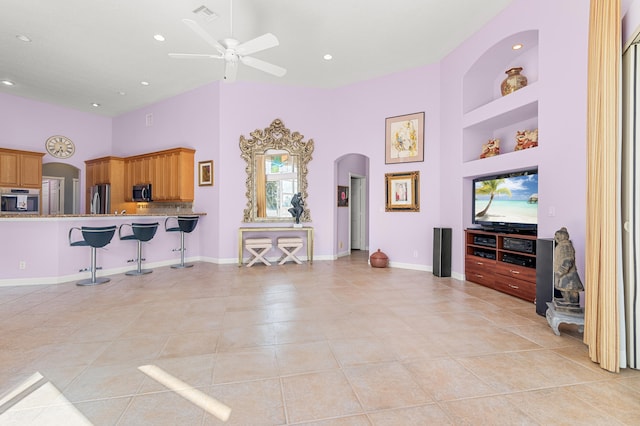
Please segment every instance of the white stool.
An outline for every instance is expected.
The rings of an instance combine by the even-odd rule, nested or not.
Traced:
[[[266,265],[270,266],[271,264],[264,256],[272,247],[272,240],[269,238],[246,238],[245,241],[245,247],[253,256],[247,265],[248,268],[258,261],[262,262]]]
[[[295,253],[302,248],[303,244],[302,238],[298,237],[280,237],[277,241],[277,245],[279,249],[284,253],[279,262],[279,265],[283,265],[286,261],[290,260],[294,261],[299,264],[303,263],[296,257]]]

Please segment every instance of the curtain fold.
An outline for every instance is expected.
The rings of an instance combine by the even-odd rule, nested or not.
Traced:
[[[589,357],[607,371],[618,372],[620,367],[619,348],[619,325],[617,263],[617,232],[618,220],[617,197],[618,191],[617,178],[618,174],[617,159],[619,132],[619,86],[621,47],[621,29],[620,0],[591,0],[589,34],[587,112],[587,220],[585,292],[586,296],[584,342],[589,346]]]

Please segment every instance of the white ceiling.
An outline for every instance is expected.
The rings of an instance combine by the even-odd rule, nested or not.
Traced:
[[[214,49],[186,26],[180,19],[192,18],[217,40],[232,36],[242,43],[270,31],[278,37],[280,45],[252,56],[286,68],[288,72],[283,78],[278,78],[240,64],[237,80],[322,88],[337,87],[436,62],[445,56],[508,5],[512,0],[235,0],[231,9],[229,0],[0,0],[0,78],[16,82],[11,88],[0,84],[1,92],[108,116],[115,116],[223,78],[224,61],[216,59],[171,59],[167,53],[216,53]],[[192,12],[202,4],[220,16],[210,21]],[[157,33],[163,34],[167,41],[159,42],[152,38]],[[27,35],[33,41],[24,42],[17,39],[17,35]],[[327,53],[333,54],[333,61],[325,61],[322,56]],[[148,81],[150,86],[142,86],[140,81]],[[95,102],[101,105],[98,109],[90,105]]]

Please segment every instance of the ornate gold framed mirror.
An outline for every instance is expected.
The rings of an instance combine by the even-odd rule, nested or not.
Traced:
[[[313,140],[303,141],[303,136],[298,132],[291,132],[280,119],[275,119],[270,126],[264,129],[257,129],[250,133],[251,139],[240,136],[240,144],[241,156],[246,162],[246,188],[247,206],[244,211],[243,222],[288,222],[293,221],[293,217],[289,211],[291,200],[295,194],[299,192],[306,204],[307,194],[307,180],[308,164],[312,158],[314,146]],[[300,222],[311,222],[309,207],[305,204],[305,210],[300,218]]]

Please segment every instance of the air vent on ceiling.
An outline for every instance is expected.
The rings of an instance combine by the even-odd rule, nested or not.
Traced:
[[[203,5],[193,10],[194,15],[195,14],[200,15],[206,19],[207,21],[211,21],[219,17],[218,16],[218,15],[214,12],[205,6]]]

